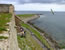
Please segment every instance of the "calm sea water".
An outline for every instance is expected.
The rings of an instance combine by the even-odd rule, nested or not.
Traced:
[[[21,11],[23,12],[16,12],[16,14],[30,14],[28,13],[33,14],[44,14],[39,16],[41,17],[35,20],[30,22],[34,23],[34,25],[35,25],[41,29],[43,30],[54,39],[58,42],[60,43],[64,43],[65,41],[65,12],[54,12],[54,16],[51,12],[46,12],[36,11],[38,12],[32,11],[34,12],[30,11],[31,12],[27,11],[29,12],[25,12]]]

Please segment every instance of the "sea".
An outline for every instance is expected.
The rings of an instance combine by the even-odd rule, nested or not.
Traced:
[[[65,41],[65,12],[54,12],[54,15],[52,12],[48,11],[17,11],[14,13],[19,14],[40,14],[40,17],[37,19],[30,21],[33,23],[35,23],[33,24],[39,28],[44,31],[55,40],[59,43],[63,43],[64,45]]]

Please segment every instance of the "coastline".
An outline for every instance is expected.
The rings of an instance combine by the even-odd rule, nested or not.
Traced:
[[[35,15],[29,18],[23,19],[21,20],[25,22],[23,23],[27,23],[29,21],[34,20],[40,17],[39,14],[35,14]]]
[[[37,17],[32,19],[31,18],[25,22],[30,25],[40,32],[41,33],[43,33],[43,36],[47,39],[45,40],[49,41],[54,44],[55,48],[60,48],[60,47],[56,41],[57,40],[55,40],[50,36],[46,33],[44,33],[46,32],[42,30],[36,26],[32,23],[30,21],[37,19],[41,16],[37,15]]]
[[[34,24],[29,21],[31,21],[39,18],[40,16],[40,14],[35,15],[37,14],[34,15],[34,16],[27,18],[26,18],[22,20],[22,18],[20,18],[23,22],[27,24],[36,30],[40,33],[40,35],[44,37],[48,43],[48,45],[49,43],[51,47],[55,49],[53,50],[57,50],[61,49],[61,48],[56,41],[51,38],[51,36],[50,36],[46,33],[44,32],[46,31],[44,31],[39,28],[35,26],[34,25]],[[43,34],[42,35],[42,33],[43,33]],[[41,41],[40,40],[40,42],[41,42]]]

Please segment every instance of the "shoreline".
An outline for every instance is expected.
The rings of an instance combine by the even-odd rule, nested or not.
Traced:
[[[29,24],[35,28],[37,30],[42,33],[43,33],[43,36],[51,42],[54,43],[55,48],[59,48],[61,47],[57,45],[59,44],[54,40],[52,40],[54,39],[50,37],[52,36],[50,36],[46,33],[44,33],[46,32],[42,30],[34,25],[34,24],[27,22]]]
[[[24,19],[22,20],[23,22],[28,24],[34,28],[38,31],[40,32],[41,36],[45,36],[44,37],[48,43],[49,43],[51,47],[57,49],[61,49],[61,48],[56,41],[51,38],[51,36],[50,36],[46,33],[44,32],[46,31],[44,31],[39,28],[33,25],[35,24],[30,22],[31,21],[37,19],[40,17],[40,14],[36,14],[36,15],[29,18]],[[42,35],[43,32],[44,35]]]
[[[27,23],[29,21],[34,20],[40,17],[39,14],[35,14],[35,15],[29,18],[23,19],[21,20],[25,22],[23,23]]]
[[[44,33],[46,32],[42,30],[36,26],[32,23],[30,21],[34,20],[40,17],[39,14],[37,18],[35,18],[31,19],[30,17],[30,20],[27,21],[27,24],[30,24],[32,26],[40,32],[44,34],[43,36],[51,42],[54,43],[55,48],[60,48],[60,47],[56,41],[57,40],[55,40],[50,36],[46,33]]]

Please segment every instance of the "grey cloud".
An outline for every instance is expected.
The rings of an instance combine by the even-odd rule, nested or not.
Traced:
[[[0,0],[0,2],[6,2],[4,1],[11,2],[17,2],[19,0]]]
[[[65,0],[0,0],[0,2],[3,1],[12,2],[16,2],[20,4],[27,3],[54,3],[65,4]]]
[[[26,2],[26,0],[19,0],[19,3],[60,3],[64,4],[65,2],[65,0],[29,0],[31,1],[27,0],[30,2]]]

